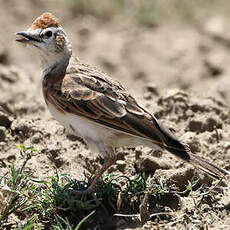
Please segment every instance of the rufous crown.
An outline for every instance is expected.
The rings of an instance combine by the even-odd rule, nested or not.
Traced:
[[[57,20],[51,13],[47,12],[46,12],[41,15],[41,16],[34,20],[34,21],[29,29],[31,30],[40,29],[44,29],[50,27],[59,27],[61,26]]]

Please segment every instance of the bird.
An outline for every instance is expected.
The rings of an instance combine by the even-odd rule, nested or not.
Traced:
[[[84,63],[77,57],[72,54],[72,47],[64,30],[53,13],[46,12],[34,20],[31,26],[27,30],[16,33],[17,36],[16,41],[25,44],[33,49],[33,53],[39,53],[42,66],[42,89],[45,102],[52,116],[63,125],[66,129],[70,130],[76,135],[84,139],[91,150],[98,153],[100,157],[104,159],[104,163],[87,189],[80,191],[76,191],[76,193],[85,194],[93,193],[102,174],[111,166],[116,163],[117,155],[116,148],[127,146],[135,147],[139,145],[147,146],[151,148],[158,146],[184,161],[189,163],[200,169],[214,178],[222,178],[230,175],[228,171],[219,167],[205,159],[193,153],[188,145],[181,140],[154,116],[141,106],[138,103],[119,82],[109,77],[107,74],[96,67]]]

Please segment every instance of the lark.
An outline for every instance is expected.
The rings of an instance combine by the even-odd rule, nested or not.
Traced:
[[[218,167],[204,159],[192,153],[188,145],[184,143],[179,139],[166,127],[157,120],[155,116],[151,114],[137,103],[137,101],[126,91],[122,85],[97,68],[83,63],[77,58],[72,55],[72,48],[65,32],[55,17],[50,13],[44,13],[33,22],[29,29],[25,31],[16,33],[20,37],[15,40],[34,48],[34,53],[39,53],[41,60],[43,70],[42,75],[42,88],[45,101],[49,110],[55,119],[63,125],[85,140],[91,150],[96,152],[104,159],[104,163],[87,190],[78,192],[85,193],[94,192],[98,181],[103,172],[116,162],[116,147],[144,145],[153,148],[157,145],[171,153],[182,160],[190,163],[212,176],[216,178],[222,178],[230,173]]]

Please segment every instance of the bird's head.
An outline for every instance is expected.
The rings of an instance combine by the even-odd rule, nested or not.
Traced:
[[[63,29],[54,16],[50,13],[44,13],[34,21],[30,27],[30,28],[25,31],[19,32],[15,35],[19,36],[16,41],[23,43],[33,48],[40,54],[42,61],[43,67],[46,68],[53,65],[53,64],[58,63],[66,59],[70,60],[69,59],[72,53],[72,48]]]

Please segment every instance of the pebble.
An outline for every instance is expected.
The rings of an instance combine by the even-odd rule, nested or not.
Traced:
[[[117,160],[116,163],[117,167],[119,171],[124,172],[126,165],[125,161],[123,160]]]
[[[3,127],[9,128],[11,124],[11,120],[9,119],[8,115],[7,115],[1,111],[0,112],[0,126],[4,126]]]
[[[5,133],[6,129],[5,127],[0,127],[0,142],[5,141],[6,135]]]
[[[141,158],[138,160],[137,160],[135,164],[137,169],[141,172],[144,172],[153,173],[157,170],[155,169],[160,169],[161,167],[161,166],[154,157],[148,156],[149,157]]]

